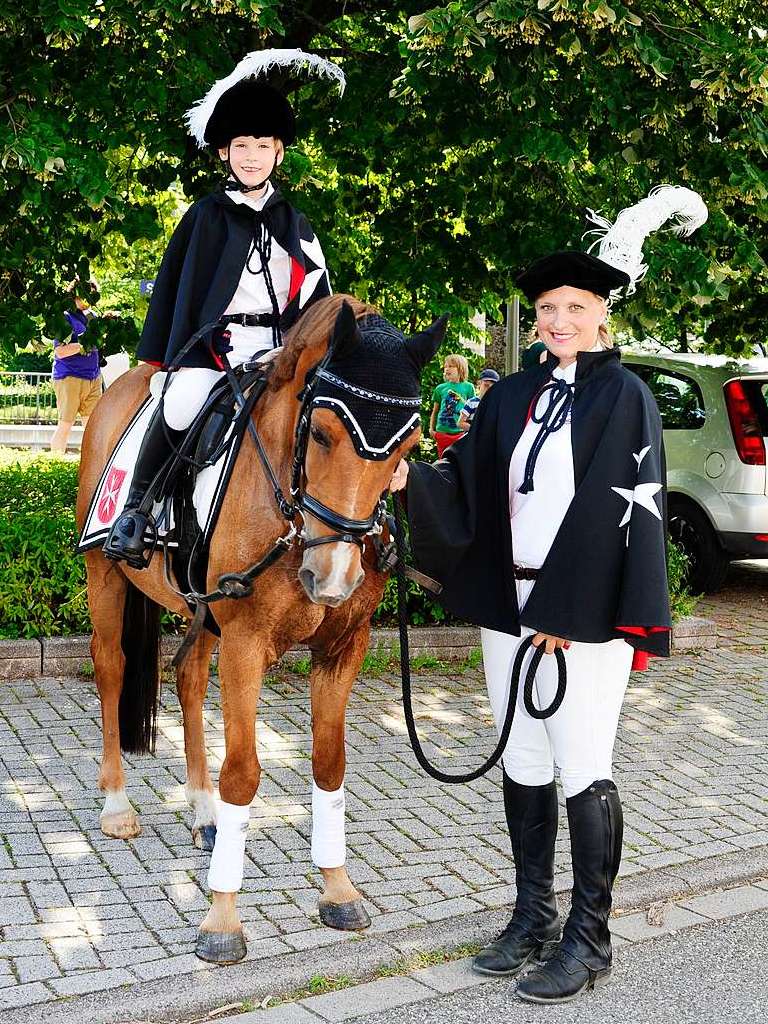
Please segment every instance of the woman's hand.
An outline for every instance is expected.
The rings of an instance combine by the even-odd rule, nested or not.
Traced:
[[[390,492],[395,492],[404,489],[406,485],[409,469],[409,465],[405,460],[401,459],[394,471],[392,479],[389,488]]]
[[[557,648],[562,649],[569,650],[571,642],[563,638],[539,632],[533,637],[532,644],[537,648],[543,643],[545,647],[545,653],[552,656]]]

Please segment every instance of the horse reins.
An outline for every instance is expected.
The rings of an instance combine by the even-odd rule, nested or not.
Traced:
[[[289,525],[288,531],[279,538],[263,558],[245,570],[221,575],[214,590],[204,593],[194,590],[180,592],[170,579],[167,537],[163,540],[165,580],[168,585],[189,604],[195,605],[195,612],[184,639],[173,660],[175,668],[183,661],[204,625],[208,605],[224,599],[242,599],[252,594],[254,581],[299,542],[307,549],[332,543],[351,543],[363,550],[365,537],[381,535],[386,518],[386,492],[380,496],[371,515],[365,519],[353,519],[341,515],[305,491],[305,466],[309,440],[312,403],[316,384],[320,377],[320,373],[332,356],[330,349],[319,364],[309,371],[299,396],[301,403],[294,436],[290,492],[292,501],[285,496],[256,426],[251,417],[249,405],[237,377],[225,356],[221,360],[239,412],[247,416],[247,428],[273,492],[278,509]],[[329,535],[313,538],[307,536],[305,530],[297,528],[296,519],[310,514],[332,531]],[[354,385],[344,382],[351,390]]]
[[[428,760],[419,738],[413,710],[409,646],[405,562],[406,548],[400,498],[396,493],[393,497],[397,559],[395,568],[398,605],[398,622],[400,646],[400,659],[404,714],[409,738],[416,760],[428,775],[441,782],[453,784],[469,783],[487,774],[500,761],[509,740],[515,714],[523,664],[526,655],[532,647],[533,636],[526,638],[519,646],[512,666],[508,699],[504,720],[497,745],[493,752],[480,767],[470,772],[454,774],[447,773],[436,767]],[[557,712],[565,696],[567,684],[567,670],[564,653],[559,647],[555,651],[558,674],[557,690],[549,706],[542,709],[536,707],[533,698],[535,678],[545,651],[543,644],[535,649],[524,678],[523,699],[525,709],[531,717],[541,720],[549,718]]]

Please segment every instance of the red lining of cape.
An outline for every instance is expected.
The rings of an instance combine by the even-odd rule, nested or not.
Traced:
[[[671,627],[665,627],[621,626],[617,626],[617,629],[635,636],[644,637],[648,637],[653,633],[664,632],[668,632]],[[649,658],[657,656],[649,652],[638,650],[634,650],[631,671],[644,671],[648,669]]]
[[[291,256],[291,270],[288,300],[289,304],[294,299],[299,292],[306,276],[306,270],[296,258]]]

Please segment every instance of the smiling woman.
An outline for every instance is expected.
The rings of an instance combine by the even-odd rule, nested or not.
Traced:
[[[707,218],[701,198],[686,189],[664,188],[620,215],[614,227],[605,221],[599,256],[577,251],[556,252],[536,261],[518,276],[517,284],[536,311],[538,334],[548,351],[547,362],[503,379],[482,400],[470,432],[447,450],[441,463],[400,468],[392,487],[406,483],[412,547],[417,566],[442,584],[440,600],[452,614],[480,625],[486,683],[498,728],[504,723],[518,657],[524,674],[532,663],[531,645],[547,652],[535,673],[540,707],[549,707],[560,683],[555,650],[567,668],[567,691],[558,711],[545,719],[528,711],[521,693],[511,695],[515,713],[503,760],[504,805],[516,869],[517,900],[509,925],[475,960],[475,970],[486,975],[515,975],[531,960],[547,960],[518,983],[517,996],[534,1003],[565,1002],[609,979],[612,963],[609,919],[612,886],[622,857],[622,804],[611,774],[613,745],[631,667],[642,668],[650,655],[668,655],[670,619],[665,552],[662,425],[652,394],[622,363],[604,327],[610,299],[644,275],[641,245],[647,233],[671,217],[688,232]],[[574,880],[572,907],[562,933],[553,886],[558,807],[554,778],[554,763],[558,763],[568,813]]]
[[[599,344],[602,348],[609,348],[613,345],[606,333],[601,339],[601,328],[605,327],[608,312],[606,299],[590,291],[569,286],[564,286],[544,292],[535,301],[537,335],[552,354],[558,357],[561,366],[568,365],[575,360],[578,352],[592,349]]]

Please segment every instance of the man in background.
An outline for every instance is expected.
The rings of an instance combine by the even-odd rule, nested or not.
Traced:
[[[71,307],[63,313],[71,328],[71,335],[68,342],[54,340],[53,384],[57,402],[58,426],[51,439],[50,450],[64,454],[75,419],[79,414],[84,427],[103,391],[100,354],[96,345],[89,345],[85,338],[91,314],[88,304],[72,289]]]

